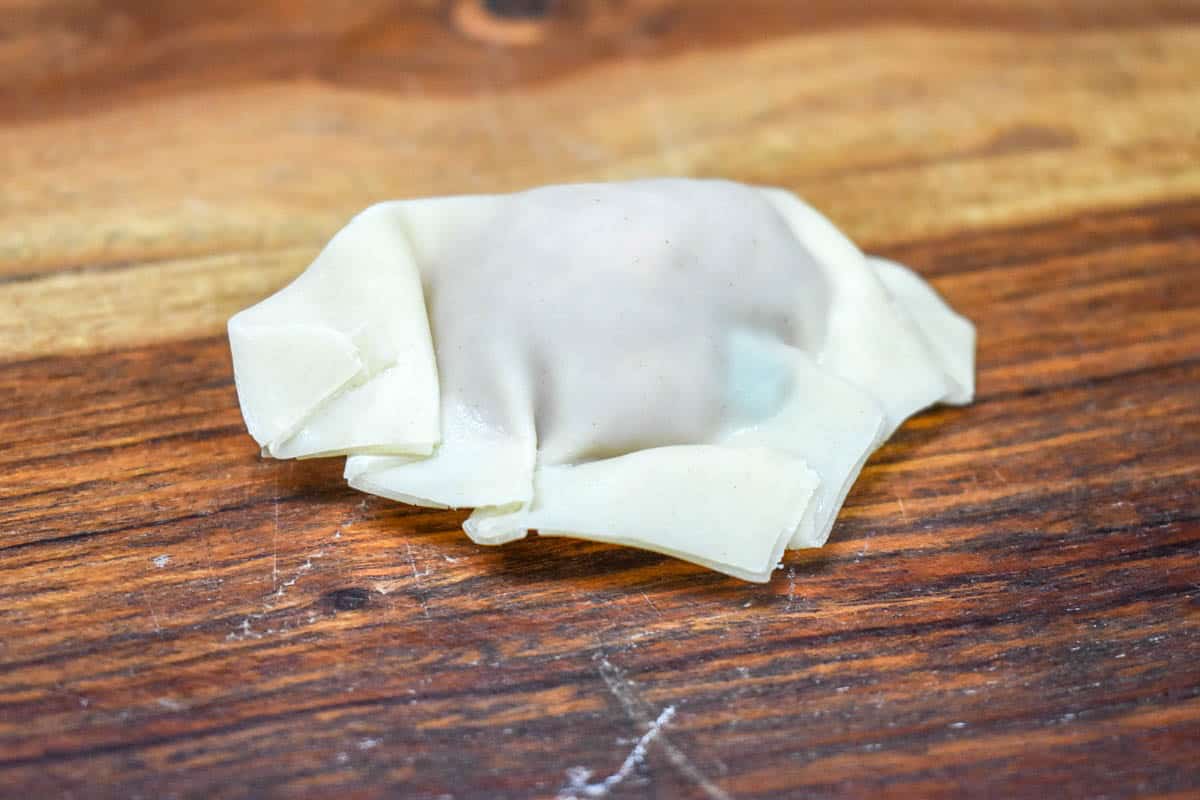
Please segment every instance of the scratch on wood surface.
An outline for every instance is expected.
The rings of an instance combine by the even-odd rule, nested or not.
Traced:
[[[152,602],[146,601],[143,603],[149,612],[154,625],[155,631],[160,637],[163,633],[163,630],[153,604]]]
[[[244,641],[248,639],[261,639],[268,633],[274,633],[274,629],[269,629],[264,632],[254,631],[251,626],[252,620],[260,620],[266,618],[266,614],[251,613],[247,616],[237,625],[235,629],[226,635],[225,641]]]
[[[420,577],[428,573],[423,573],[418,570],[412,551],[410,543],[405,542],[405,546],[408,560],[412,570],[416,591],[416,595],[424,615],[427,619],[431,617],[426,601],[424,588]]]
[[[796,579],[795,567],[789,566],[787,571],[788,581],[787,602],[785,608],[786,611],[792,611],[795,607]]]
[[[558,800],[581,800],[581,798],[600,798],[607,797],[613,788],[621,783],[638,767],[644,762],[648,747],[675,715],[675,706],[667,706],[650,724],[647,730],[637,741],[616,772],[596,783],[587,782],[594,772],[584,767],[573,767],[567,770],[568,784],[558,793]]]
[[[660,617],[662,616],[661,612],[653,602],[643,590],[641,594],[644,599],[648,605],[652,608],[656,615]]]
[[[616,697],[628,717],[638,725],[647,726],[651,724],[651,707],[639,697],[632,685],[619,668],[612,664],[603,654],[599,654],[598,671],[608,690]],[[660,733],[657,738],[657,742],[664,752],[668,761],[679,774],[693,783],[709,800],[733,800],[730,795],[703,775],[683,752],[664,735]]]
[[[206,531],[203,526],[199,526],[197,530],[200,541],[205,550],[205,567],[208,574],[211,586],[215,589],[218,598],[223,598],[222,583],[222,579],[217,577],[214,567],[215,558],[214,557],[211,544]]]
[[[272,499],[273,509],[272,554],[272,593],[277,589],[278,576],[277,540],[279,524],[279,485],[278,470],[274,470],[274,495]]]
[[[313,559],[324,557],[324,550],[310,554],[307,558],[305,562],[299,566],[291,578],[280,583],[277,589],[272,593],[271,597],[276,598],[283,597],[287,589],[293,587],[303,575],[313,569]]]

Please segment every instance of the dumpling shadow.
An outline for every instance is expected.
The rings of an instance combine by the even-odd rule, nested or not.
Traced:
[[[832,563],[829,553],[818,549],[788,552],[783,559],[784,569],[775,571],[770,582],[762,584],[748,582],[669,555],[618,545],[559,537],[543,537],[532,532],[527,538],[498,547],[489,567],[493,572],[517,583],[536,584],[576,581],[593,587],[602,582],[605,589],[634,593],[653,590],[682,596],[695,595],[710,599],[717,596],[737,595],[740,599],[750,599],[765,593],[776,594],[779,582],[827,572]]]
[[[968,419],[967,415],[968,409],[964,407],[938,406],[915,415],[900,426],[897,430],[869,459],[866,466],[876,465],[904,461],[920,454],[938,440],[947,440],[957,425]]]
[[[352,497],[358,493],[346,484],[342,477],[343,465],[340,459],[320,458],[283,460],[270,462],[274,473],[273,479],[280,496],[295,496],[299,495],[328,497],[332,495]]]

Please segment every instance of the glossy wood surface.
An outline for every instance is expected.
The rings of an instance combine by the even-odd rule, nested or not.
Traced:
[[[638,0],[579,2],[0,0],[0,798],[564,797],[617,774],[653,719],[667,720],[608,793],[612,798],[1191,797],[1200,792],[1200,3],[1185,0],[841,3]],[[347,490],[336,461],[263,462],[239,419],[223,326],[226,317],[287,283],[353,212],[379,199],[660,174],[719,176],[789,187],[819,206],[866,248],[913,265],[979,326],[979,402],[918,416],[869,462],[826,549],[790,554],[770,585],[748,585],[661,556],[550,538],[483,550],[457,529],[465,514],[414,509]]]

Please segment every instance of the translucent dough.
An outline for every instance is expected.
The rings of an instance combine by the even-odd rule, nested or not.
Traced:
[[[825,218],[788,192],[727,182],[666,179],[625,183],[552,186],[510,195],[424,199],[379,204],[356,217],[293,284],[229,321],[238,392],[248,429],[267,455],[283,458],[346,454],[346,480],[363,491],[433,507],[476,507],[464,529],[478,543],[501,544],[536,530],[668,553],[744,579],[766,582],[785,548],[821,546],[864,460],[910,415],[936,402],[969,403],[974,393],[974,329],[914,273],[893,262],[866,257]]]

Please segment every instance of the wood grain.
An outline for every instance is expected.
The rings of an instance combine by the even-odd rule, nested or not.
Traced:
[[[547,15],[496,15],[473,3],[0,0],[0,550],[0,797],[556,797],[571,767],[613,775],[649,722],[670,706],[677,712],[612,797],[1185,797],[1200,794],[1200,182],[1200,4],[1188,2],[910,2],[875,4],[640,0],[546,3]],[[869,249],[912,264],[979,325],[979,402],[918,416],[869,462],[826,549],[789,555],[773,583],[755,587],[653,554],[550,538],[483,550],[457,530],[464,515],[393,504],[346,489],[336,462],[262,462],[243,429],[232,385],[223,320],[291,279],[350,213],[378,199],[662,173],[712,175],[784,185],[809,197]]]

